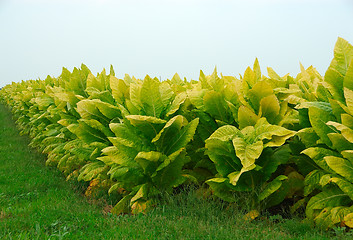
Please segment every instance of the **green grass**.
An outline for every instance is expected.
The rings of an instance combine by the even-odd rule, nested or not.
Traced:
[[[147,214],[118,216],[103,212],[104,200],[94,204],[84,197],[80,189],[80,184],[67,182],[61,173],[55,169],[44,166],[45,157],[28,147],[29,139],[24,136],[20,136],[8,109],[0,104],[0,239],[161,239],[282,239],[349,239],[353,237],[341,229],[336,229],[336,232],[325,232],[312,227],[309,223],[302,222],[299,218],[283,219],[280,215],[272,216],[250,222],[245,222],[241,211],[227,207],[227,205],[218,200],[200,199],[193,189],[185,190],[173,196],[166,196],[156,208]]]

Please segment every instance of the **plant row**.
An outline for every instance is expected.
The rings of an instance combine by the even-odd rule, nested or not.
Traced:
[[[323,78],[312,66],[306,69],[301,65],[301,71],[296,77],[280,76],[268,67],[268,76],[262,75],[258,60],[239,77],[218,75],[215,69],[212,75],[207,76],[201,71],[199,81],[181,79],[176,73],[173,78],[162,81],[147,76],[142,80],[125,75],[124,79],[118,79],[111,67],[109,75],[104,70],[95,76],[85,65],[71,72],[64,68],[61,75],[56,78],[48,76],[45,80],[30,80],[5,86],[0,92],[0,99],[10,107],[23,134],[28,134],[32,138],[31,145],[47,155],[47,164],[58,168],[69,178],[90,182],[86,194],[90,195],[95,188],[104,189],[120,199],[112,211],[116,213],[143,212],[154,206],[161,194],[170,193],[176,188],[184,184],[193,184],[228,202],[241,206],[245,204],[250,207],[249,217],[255,218],[262,210],[278,206],[284,202],[291,203],[292,212],[305,207],[306,217],[325,229],[336,225],[353,227],[353,46],[339,37],[334,50],[334,57]]]

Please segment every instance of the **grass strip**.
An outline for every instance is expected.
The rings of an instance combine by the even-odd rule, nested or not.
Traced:
[[[249,222],[243,220],[244,213],[228,207],[218,200],[200,198],[195,190],[185,191],[172,196],[166,196],[161,204],[147,214],[117,216],[104,212],[101,205],[92,203],[81,194],[77,184],[68,183],[59,171],[45,166],[45,157],[28,147],[29,139],[25,136],[20,136],[9,111],[4,105],[0,104],[0,239],[161,239],[272,239],[348,239],[352,238],[342,229],[337,229],[335,234],[313,228],[310,224],[301,222],[299,218],[285,219],[278,215]]]

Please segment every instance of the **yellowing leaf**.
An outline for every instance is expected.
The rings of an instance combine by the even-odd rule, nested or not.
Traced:
[[[131,207],[131,211],[133,214],[144,213],[146,212],[147,207],[147,203],[144,201],[137,201],[133,203]]]
[[[269,123],[275,124],[276,118],[280,111],[280,105],[277,97],[273,94],[266,97],[262,98],[260,102],[259,117],[265,117]]]
[[[112,90],[112,95],[117,102],[121,104],[124,102],[125,98],[127,98],[129,93],[128,90],[129,90],[127,85],[124,81],[124,80],[116,78],[115,76],[110,76],[110,86]]]
[[[164,99],[162,100],[159,88],[161,84],[157,79],[153,79],[148,76],[147,75],[143,82],[140,92],[140,102],[142,103],[142,107],[146,115],[159,118],[164,108],[163,101],[169,101],[168,98],[172,97],[167,94],[163,97]],[[165,93],[168,89],[162,87],[162,91]],[[169,89],[169,93],[172,93],[171,89]]]
[[[228,141],[233,139],[235,135],[239,133],[240,131],[235,127],[231,125],[226,125],[217,129],[209,138],[210,139],[218,139],[222,141]],[[206,139],[206,143],[207,145],[207,141]]]
[[[334,126],[337,130],[341,131],[342,136],[348,141],[352,143],[353,143],[353,130],[350,128],[342,124],[336,122],[330,121],[326,123],[328,124],[326,125],[330,126]]]
[[[335,99],[341,102],[344,102],[343,84],[345,75],[348,69],[349,64],[353,57],[353,46],[351,45],[345,40],[341,38],[338,38],[334,50],[334,58],[331,63],[327,71],[326,71],[324,80],[329,84],[329,89],[332,93]]]
[[[262,141],[258,141],[249,145],[243,138],[239,137],[236,137],[232,140],[234,148],[236,152],[237,157],[240,159],[242,164],[244,168],[247,168],[255,164],[255,160],[258,159],[262,152],[263,148],[263,143]]]
[[[104,89],[104,85],[102,85],[102,83],[90,72],[87,77],[87,88],[92,87],[97,89],[101,91],[105,90]]]
[[[131,198],[131,201],[132,203],[146,196],[147,196],[148,188],[147,190],[147,185],[145,184],[143,184],[139,189],[135,195]]]
[[[236,186],[239,179],[243,173],[253,170],[256,166],[257,165],[253,164],[246,167],[244,167],[239,171],[233,172],[227,176],[229,178],[229,182],[233,185]]]
[[[349,227],[352,228],[353,228],[353,213],[349,213],[351,214],[347,214],[344,218],[344,224]]]
[[[228,118],[227,109],[226,107],[227,105],[221,93],[214,91],[208,91],[204,96],[204,104],[206,112],[207,112],[213,117],[218,120],[220,120],[224,122],[227,122]]]
[[[238,110],[238,118],[239,128],[242,129],[248,126],[254,126],[259,118],[253,111],[247,107],[243,106],[240,106]]]
[[[186,92],[181,92],[175,97],[173,101],[170,105],[167,110],[166,117],[168,117],[178,111],[181,105],[182,104],[184,103],[187,97],[187,96]]]
[[[271,86],[266,82],[264,81],[260,81],[255,84],[251,90],[249,90],[249,93],[248,93],[250,101],[253,107],[256,112],[259,110],[260,104],[261,99],[270,95],[273,94],[273,90]]]
[[[259,211],[255,210],[251,210],[251,211],[244,215],[244,217],[243,217],[245,221],[251,221],[255,219],[260,215]]]
[[[353,90],[349,89],[345,87],[344,86],[343,92],[344,90],[344,95],[346,104],[349,110],[349,113],[352,114],[353,114]]]
[[[131,124],[139,129],[149,137],[152,139],[156,136],[163,127],[166,122],[166,120],[165,120],[151,116],[133,115],[129,115],[125,117]]]
[[[353,90],[353,58],[352,58],[349,64],[349,66],[347,70],[346,75],[345,75],[343,84],[344,88],[349,88],[347,89]]]
[[[327,164],[334,172],[339,174],[347,179],[348,181],[353,182],[353,164],[349,161],[343,158],[331,156],[328,156],[324,158],[327,163]]]
[[[128,195],[124,197],[113,207],[114,208],[110,211],[113,213],[119,215],[124,213],[128,213],[129,211],[129,204],[132,197],[133,196]]]

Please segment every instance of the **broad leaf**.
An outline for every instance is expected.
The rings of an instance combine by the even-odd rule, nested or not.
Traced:
[[[166,122],[165,120],[150,116],[133,115],[129,115],[125,117],[131,124],[132,125],[136,127],[147,137],[151,139],[153,139],[159,132],[163,127]]]
[[[349,161],[343,158],[332,156],[327,156],[324,158],[328,166],[336,173],[342,176],[348,180],[349,182],[353,182],[353,164]]]
[[[332,144],[330,140],[327,135],[334,132],[334,130],[325,124],[327,123],[327,122],[336,120],[334,116],[331,112],[315,107],[309,107],[309,116],[310,122],[312,126],[316,133],[324,143],[328,146],[332,146]]]

